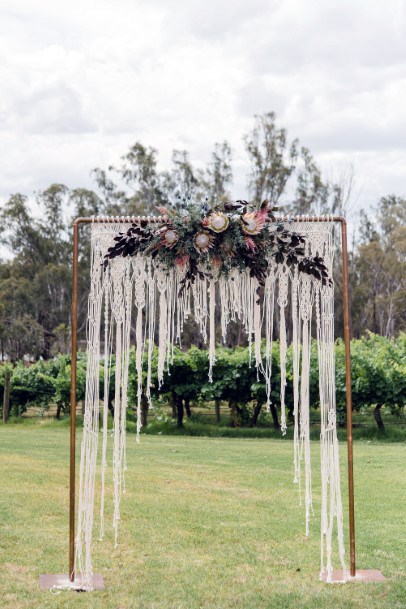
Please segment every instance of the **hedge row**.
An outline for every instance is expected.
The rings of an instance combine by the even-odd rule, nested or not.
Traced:
[[[163,386],[158,390],[157,378],[153,378],[152,396],[154,401],[165,399],[171,402],[181,425],[184,407],[187,412],[190,402],[228,402],[234,424],[256,424],[259,413],[266,398],[263,377],[259,376],[246,348],[228,349],[219,346],[216,355],[216,364],[213,370],[213,382],[209,384],[207,351],[192,347],[187,353],[174,348],[173,365],[165,374]],[[400,414],[406,403],[406,334],[401,335],[396,339],[389,340],[377,335],[370,334],[364,338],[351,341],[353,409],[358,410],[365,406],[388,406],[393,414]],[[10,399],[12,415],[19,415],[32,404],[47,410],[51,404],[57,404],[57,415],[69,412],[70,390],[70,356],[62,355],[52,360],[38,362],[28,367],[18,363],[12,370]],[[345,385],[344,344],[339,339],[336,343],[336,378],[338,411],[344,414],[346,391]],[[280,387],[279,346],[275,342],[272,353],[273,372],[272,381],[272,401],[274,424],[278,425],[277,410],[280,405],[279,391]],[[310,398],[313,407],[319,407],[317,347],[314,343],[311,355]],[[83,400],[85,391],[86,359],[84,352],[78,355],[77,378],[77,400]],[[129,396],[130,406],[135,404],[137,388],[134,351],[131,353],[129,375]],[[290,351],[288,358],[286,397],[287,407],[291,414],[293,408],[292,365]],[[7,364],[0,367],[0,392],[1,404],[4,387],[4,375]],[[114,409],[114,383],[111,382],[110,409]],[[101,362],[100,396],[103,396],[103,367]],[[110,374],[114,375],[114,359]],[[154,355],[155,365],[157,356],[156,350]]]

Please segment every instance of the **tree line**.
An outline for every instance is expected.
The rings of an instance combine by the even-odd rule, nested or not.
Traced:
[[[195,168],[186,150],[174,150],[170,170],[160,170],[158,162],[158,151],[137,141],[122,158],[119,165],[93,169],[94,189],[72,188],[56,183],[30,197],[25,193],[13,193],[0,209],[0,243],[11,255],[0,261],[0,356],[15,362],[25,356],[48,359],[56,353],[66,353],[69,347],[70,329],[72,222],[78,216],[154,214],[156,205],[165,205],[179,192],[200,199],[240,198],[233,190],[233,160],[231,147],[226,141],[215,144],[206,168]],[[392,194],[378,198],[373,209],[361,212],[350,253],[350,299],[353,336],[357,337],[369,330],[390,338],[406,328],[406,199]],[[351,171],[335,180],[325,179],[312,153],[296,139],[289,138],[286,130],[278,125],[273,112],[255,117],[252,130],[243,136],[247,159],[247,187],[251,201],[270,200],[286,214],[328,214],[345,215],[351,200],[353,177]],[[85,338],[90,249],[89,238],[82,233],[79,255],[79,338]],[[342,310],[339,239],[335,263],[336,297],[336,334],[341,335]],[[235,327],[231,331],[227,345],[232,347],[245,344],[239,328]],[[192,325],[187,329],[184,341],[186,348],[192,344],[197,331]],[[90,229],[81,227],[84,234]]]

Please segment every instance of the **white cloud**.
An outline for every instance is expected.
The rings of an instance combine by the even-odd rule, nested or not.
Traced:
[[[12,192],[45,188],[50,182],[64,182],[70,187],[91,186],[90,169],[114,163],[136,139],[158,148],[163,167],[169,165],[172,148],[187,148],[198,167],[207,163],[214,141],[230,140],[235,154],[235,196],[244,195],[246,163],[241,137],[251,127],[253,114],[276,110],[280,124],[312,150],[328,174],[354,164],[360,191],[359,205],[369,205],[387,192],[406,194],[404,183],[406,120],[403,108],[406,104],[406,65],[405,6],[402,0],[386,3],[380,0],[307,0],[224,0],[220,3],[209,0],[116,0],[72,0],[68,3],[39,0],[3,0],[0,24],[0,119],[2,179],[0,193],[3,197]]]

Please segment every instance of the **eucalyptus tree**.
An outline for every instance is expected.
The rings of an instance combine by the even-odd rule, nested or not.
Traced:
[[[255,123],[252,131],[243,137],[250,164],[250,171],[248,181],[248,186],[251,199],[259,204],[266,198],[276,205],[285,191],[289,179],[294,173],[298,156],[298,139],[289,143],[286,129],[277,127],[274,111],[255,117]]]
[[[152,147],[146,147],[137,140],[122,157],[118,166],[110,165],[107,170],[98,168],[94,169],[92,173],[99,191],[104,214],[121,216],[122,215],[149,214],[153,213],[156,205],[162,203],[162,196],[160,182],[160,177],[157,167],[157,150]]]
[[[300,145],[298,138],[290,139],[286,129],[277,125],[275,112],[270,112],[255,117],[254,126],[243,138],[249,162],[248,188],[251,199],[260,204],[265,198],[276,205],[281,203],[284,213],[295,215],[313,215],[339,213],[344,213],[350,199],[353,182],[353,170],[342,172],[335,181],[326,179],[311,152],[307,147]]]
[[[406,328],[406,199],[390,195],[380,199],[375,214],[371,217],[363,212],[360,219],[360,242],[354,253],[354,262],[355,268],[354,277],[356,288],[352,295],[352,307],[355,335],[362,334],[366,328],[390,338]]]
[[[221,143],[215,143],[210,160],[205,170],[200,171],[200,179],[202,191],[212,201],[223,200],[231,198],[230,189],[233,180],[232,161],[232,153],[230,145],[226,140]]]
[[[35,195],[35,201],[30,203],[27,197],[20,194],[12,195],[0,212],[1,233],[0,242],[7,247],[13,258],[2,263],[0,285],[1,337],[3,349],[10,357],[20,357],[26,353],[35,356],[49,357],[54,337],[54,328],[62,323],[69,323],[69,314],[71,287],[70,272],[71,233],[67,214],[68,190],[66,186],[59,184],[54,184]]]

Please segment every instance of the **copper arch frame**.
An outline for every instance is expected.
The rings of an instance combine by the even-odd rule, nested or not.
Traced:
[[[139,216],[127,217],[115,217],[77,218],[73,225],[72,297],[71,324],[71,356],[70,425],[70,481],[69,522],[69,581],[74,583],[75,575],[74,569],[75,551],[75,499],[76,477],[75,459],[76,453],[76,384],[77,330],[78,276],[78,260],[79,228],[80,224],[127,222],[139,222],[147,220],[151,222],[160,222],[163,218],[151,216]],[[346,380],[347,450],[349,511],[350,574],[352,578],[356,576],[355,549],[354,487],[353,460],[352,411],[351,372],[349,307],[348,272],[347,225],[345,218],[340,216],[285,216],[277,218],[278,221],[319,222],[335,222],[341,224],[342,250],[343,307]]]

